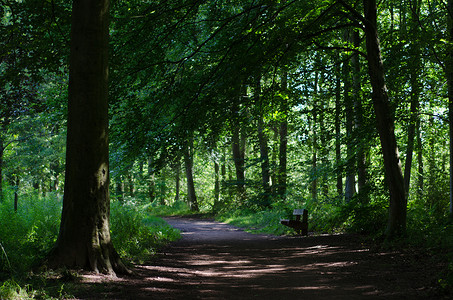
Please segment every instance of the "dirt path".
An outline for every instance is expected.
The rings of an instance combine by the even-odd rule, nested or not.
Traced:
[[[431,288],[437,269],[428,258],[413,254],[403,254],[395,252],[378,253],[371,251],[362,245],[359,238],[351,235],[335,235],[300,237],[277,237],[261,235],[253,235],[228,225],[211,221],[186,218],[167,218],[168,223],[182,231],[183,239],[165,248],[151,265],[137,267],[135,276],[107,282],[100,282],[94,278],[86,277],[86,283],[93,290],[93,284],[97,286],[95,294],[81,298],[92,299],[249,299],[255,298],[269,299],[439,299]]]

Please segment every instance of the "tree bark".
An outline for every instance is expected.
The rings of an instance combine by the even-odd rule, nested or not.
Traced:
[[[353,87],[354,109],[354,123],[355,131],[354,138],[358,147],[357,152],[357,174],[358,192],[362,201],[368,201],[368,196],[366,192],[367,180],[366,158],[365,151],[366,147],[368,147],[367,141],[363,141],[359,140],[359,134],[363,132],[363,115],[361,87],[361,70],[359,56],[356,52],[351,56],[351,61],[353,73]],[[360,37],[358,31],[352,31],[352,41],[356,49],[358,49],[360,45]]]
[[[354,147],[354,136],[353,132],[354,120],[354,112],[352,94],[351,73],[350,62],[346,61],[343,66],[344,82],[344,98],[345,106],[346,128],[347,152],[346,168],[345,197],[345,201],[349,203],[356,192],[355,185],[356,159]],[[350,36],[353,33],[349,29],[346,33],[346,40],[352,40]]]
[[[60,231],[55,245],[49,255],[47,263],[49,267],[81,268],[92,271],[110,274],[129,272],[122,263],[111,241],[109,224],[110,212],[109,182],[108,119],[108,18],[109,0],[73,0],[70,62],[68,120],[65,186]]]
[[[447,32],[448,36],[447,38],[449,42],[447,47],[448,47],[446,59],[446,74],[448,90],[449,126],[449,135],[450,139],[449,148],[450,170],[450,201],[449,212],[450,218],[453,218],[453,45],[452,47],[453,39],[453,0],[448,0],[447,9]]]
[[[336,187],[338,196],[343,195],[343,170],[341,158],[341,112],[342,108],[341,101],[341,72],[339,56],[337,54],[336,59],[336,64],[337,64],[335,69],[336,73],[335,82],[336,80],[335,89],[335,153],[337,169],[336,172]]]
[[[268,141],[266,135],[264,131],[263,110],[262,104],[260,96],[261,90],[261,78],[259,77],[256,81],[254,96],[255,105],[259,106],[258,123],[257,129],[258,131],[258,137],[260,149],[261,172],[263,195],[263,206],[269,206],[270,204],[271,189],[270,186],[270,177],[269,168],[270,170],[269,160]]]
[[[419,77],[421,61],[421,56],[419,42],[420,44],[419,25],[417,21],[419,12],[419,1],[413,1],[411,9],[412,10],[411,19],[411,49],[411,61],[410,82],[411,86],[410,105],[410,113],[407,137],[407,148],[404,171],[404,178],[406,198],[408,198],[410,185],[411,171],[413,157],[414,143],[416,130],[416,126],[420,123],[418,122],[419,104],[419,98],[420,90]]]
[[[312,171],[313,177],[311,185],[311,196],[313,200],[316,200],[318,195],[318,189],[317,182],[318,184],[317,175],[317,150],[318,152],[317,137],[317,109],[316,101],[315,97],[317,96],[318,88],[318,74],[316,71],[315,75],[314,90],[313,102],[312,113],[312,119],[313,117],[312,124]]]
[[[188,139],[185,149],[184,154],[185,169],[187,182],[187,187],[188,203],[191,211],[199,211],[194,182],[193,175],[193,153],[194,155],[193,146],[193,138],[191,135]]]
[[[4,146],[3,139],[0,134],[0,203],[4,202],[3,201],[3,162]]]
[[[174,200],[175,202],[180,200],[180,161],[178,157],[178,160],[175,165],[174,167],[175,173],[175,196]]]
[[[281,110],[283,115],[283,119],[280,123],[279,134],[280,139],[279,150],[279,159],[278,182],[278,194],[283,200],[286,196],[287,182],[287,146],[288,116],[289,110],[288,105],[287,94],[287,77],[288,75],[285,69],[282,74],[281,84],[281,88],[283,96],[281,104]]]
[[[233,113],[235,114],[235,118],[232,130],[232,151],[233,159],[235,167],[236,175],[236,182],[238,198],[241,202],[245,201],[246,196],[245,177],[245,135],[241,126],[240,105],[242,94],[242,88],[239,88],[239,94],[233,105]]]
[[[365,17],[365,28],[368,70],[372,87],[372,96],[378,130],[380,138],[383,154],[386,178],[389,188],[390,199],[389,216],[386,234],[389,238],[399,235],[404,234],[406,230],[407,204],[404,188],[404,183],[399,154],[394,129],[394,121],[390,110],[389,99],[385,82],[384,71],[377,29],[377,8],[375,0],[363,0],[364,13]]]
[[[156,193],[155,174],[153,158],[151,155],[148,159],[148,194],[150,203],[154,202],[156,198]]]
[[[214,211],[218,211],[220,207],[220,166],[218,161],[216,157],[214,160],[214,175],[215,179],[214,188],[214,200],[213,209]]]

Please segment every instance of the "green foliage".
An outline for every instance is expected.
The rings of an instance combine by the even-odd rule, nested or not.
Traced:
[[[153,204],[147,207],[147,210],[151,215],[160,216],[185,215],[191,214],[193,213],[187,203],[182,201],[176,201],[170,205],[158,205],[157,203],[153,203]]]
[[[140,262],[150,258],[150,256],[156,253],[157,248],[170,241],[178,240],[179,236],[179,231],[169,226],[166,222],[159,218],[151,216],[146,213],[147,209],[146,206],[140,206],[125,204],[116,201],[111,204],[111,237],[116,249],[121,257],[129,261]]]
[[[265,210],[256,212],[248,211],[240,211],[230,212],[226,214],[220,215],[218,218],[219,221],[231,224],[238,227],[243,228],[247,231],[253,233],[260,233],[277,235],[290,234],[294,232],[288,228],[289,227],[280,224],[280,219],[284,218],[282,211],[268,210]]]
[[[0,285],[0,299],[19,300],[33,299],[35,295],[35,291],[33,291],[27,284],[25,287],[21,287],[21,285],[14,280],[12,279],[11,279],[4,282],[3,283],[1,287]]]
[[[51,194],[47,197],[40,197],[35,193],[28,195],[21,195],[18,211],[14,213],[13,204],[9,201],[0,202],[0,242],[3,247],[2,259],[0,263],[0,274],[22,273],[28,270],[36,263],[43,259],[53,245],[58,234],[59,223],[61,211],[61,198],[55,194]]]

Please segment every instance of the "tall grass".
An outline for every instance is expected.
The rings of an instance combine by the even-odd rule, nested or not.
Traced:
[[[147,213],[147,206],[137,206],[133,204],[127,204],[116,201],[111,204],[111,234],[112,240],[118,252],[122,258],[126,258],[129,261],[142,262],[154,254],[158,248],[169,241],[173,241],[179,239],[180,235],[179,231],[169,226],[166,222],[159,218],[152,216]]]
[[[0,299],[31,299],[36,297],[47,298],[46,285],[31,283],[28,275],[34,266],[38,266],[49,252],[56,241],[58,235],[62,205],[62,196],[54,193],[48,194],[44,197],[36,192],[20,195],[18,209],[15,213],[12,198],[6,189],[4,200],[0,205]],[[147,207],[121,203],[113,201],[111,205],[111,235],[115,248],[125,262],[142,262],[154,254],[159,247],[168,242],[179,238],[179,231],[171,227],[164,221],[147,213]],[[52,292],[52,298],[56,292],[58,297],[62,294],[62,289]]]

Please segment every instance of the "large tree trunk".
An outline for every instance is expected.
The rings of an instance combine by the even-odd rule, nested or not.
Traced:
[[[383,154],[386,179],[389,187],[390,201],[388,226],[386,232],[387,236],[391,237],[405,233],[406,229],[407,203],[404,188],[404,184],[402,170],[394,129],[394,121],[390,110],[389,99],[385,82],[384,71],[379,42],[377,28],[377,8],[375,0],[363,0],[363,4],[366,22],[365,23],[366,44],[368,64],[368,70],[372,87],[373,95],[373,103]]]
[[[193,175],[193,157],[194,153],[193,148],[193,138],[191,135],[188,139],[185,151],[184,152],[184,158],[186,175],[187,183],[187,189],[188,203],[191,211],[199,211],[199,209],[196,195],[194,182]]]
[[[59,267],[78,268],[110,274],[127,272],[112,244],[109,225],[110,211],[109,184],[108,117],[108,79],[108,16],[109,0],[73,0],[70,64],[67,145],[65,186],[60,230],[57,241],[48,258],[48,265],[55,268]]]

